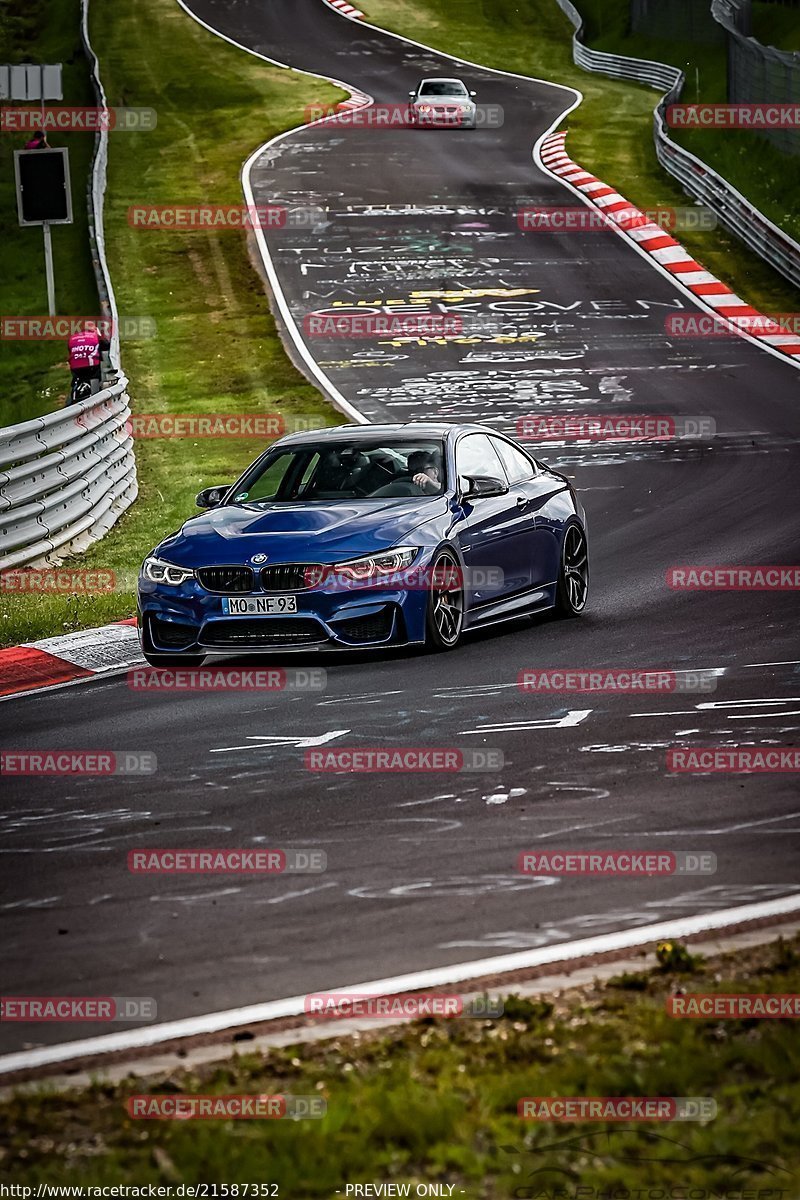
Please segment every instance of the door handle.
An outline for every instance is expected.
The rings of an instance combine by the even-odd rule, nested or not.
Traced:
[[[524,496],[516,496],[516,507],[521,508],[526,506],[529,500]]]

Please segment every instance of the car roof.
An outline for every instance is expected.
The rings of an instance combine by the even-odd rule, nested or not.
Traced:
[[[299,444],[323,441],[329,442],[358,440],[369,441],[386,439],[415,441],[424,438],[444,438],[451,434],[466,431],[472,432],[493,433],[497,432],[482,425],[471,423],[464,424],[458,423],[412,421],[405,423],[365,424],[348,424],[290,434],[280,438],[281,444]]]
[[[424,77],[419,81],[422,83],[434,82],[443,83],[447,83],[454,82],[463,84],[464,81],[458,77]]]

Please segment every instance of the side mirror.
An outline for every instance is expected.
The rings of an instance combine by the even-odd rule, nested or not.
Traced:
[[[219,506],[231,485],[225,484],[206,488],[197,494],[195,503],[198,508],[205,509],[210,509]]]
[[[470,91],[470,96],[474,98],[474,97],[478,96],[477,95],[476,91]]]
[[[409,95],[410,98],[414,98],[416,96],[416,92],[414,91],[409,91],[408,95]]]
[[[493,477],[474,476],[470,477],[462,477],[460,481],[461,485],[461,499],[470,500],[500,496],[508,494],[509,488],[505,482]]]

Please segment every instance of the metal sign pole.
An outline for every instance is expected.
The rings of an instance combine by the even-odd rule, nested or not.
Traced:
[[[49,316],[55,317],[55,292],[51,232],[49,222],[44,222],[43,225],[45,264],[46,272]]]

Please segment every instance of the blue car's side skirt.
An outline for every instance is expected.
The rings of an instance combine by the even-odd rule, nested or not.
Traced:
[[[465,628],[471,629],[554,607],[556,600],[557,581],[546,585],[468,610],[465,616]]]

